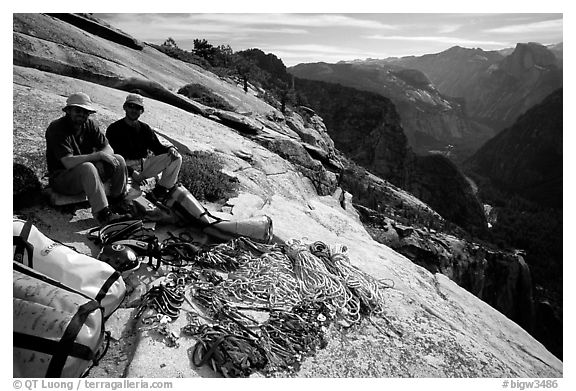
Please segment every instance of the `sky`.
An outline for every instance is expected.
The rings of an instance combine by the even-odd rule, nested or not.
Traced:
[[[94,13],[100,18],[138,39],[150,43],[161,44],[169,37],[173,38],[181,49],[192,50],[194,39],[205,39],[214,46],[229,45],[235,51],[254,48],[276,55],[289,67],[299,63],[322,62],[334,63],[343,60],[396,57],[437,53],[457,45],[462,47],[495,50],[512,47],[521,42],[536,42],[547,44],[563,42],[563,13],[339,13],[328,12],[320,13]]]

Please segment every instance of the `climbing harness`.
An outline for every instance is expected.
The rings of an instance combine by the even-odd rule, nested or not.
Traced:
[[[196,256],[203,250],[200,244],[192,241],[190,235],[184,232],[177,236],[168,231],[169,237],[163,241],[160,247],[161,262],[167,265],[175,267],[183,267],[195,261]]]
[[[113,223],[104,226],[91,229],[88,233],[88,238],[92,240],[97,244],[105,245],[117,241],[125,239],[135,239],[150,238],[147,234],[147,230],[144,226],[142,220],[130,220],[126,221]]]

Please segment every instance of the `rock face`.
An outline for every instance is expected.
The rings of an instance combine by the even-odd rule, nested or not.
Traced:
[[[287,70],[298,78],[339,84],[361,90],[375,93],[390,99],[394,104],[400,117],[401,124],[410,145],[418,154],[450,144],[459,143],[475,135],[473,130],[459,102],[453,99],[443,96],[430,82],[424,74],[416,70],[405,69],[391,64],[381,63],[377,64],[356,62],[331,64],[322,63],[310,64],[300,64]]]
[[[333,142],[337,149],[361,165],[371,170],[378,175],[398,186],[402,186],[406,178],[406,162],[410,153],[406,138],[400,123],[400,119],[391,101],[374,93],[370,93],[330,83],[306,80],[295,79],[295,87],[298,92],[306,97],[309,104],[323,119]]]
[[[514,52],[500,63],[490,68],[478,81],[478,92],[474,99],[468,100],[471,113],[474,117],[493,125],[495,129],[499,130],[511,125],[520,115],[543,100],[547,96],[557,89],[562,87],[563,81],[562,71],[556,64],[554,55],[540,44],[530,43],[528,44],[518,44]]]
[[[563,169],[563,90],[559,89],[548,97],[540,104],[532,108],[519,118],[511,127],[506,129],[488,142],[471,158],[466,163],[467,169],[482,176],[489,178],[497,187],[520,194],[527,198],[544,205],[558,208],[562,208]]]
[[[295,84],[298,92],[305,95],[309,102],[324,119],[337,148],[376,175],[412,193],[429,205],[446,219],[472,232],[481,232],[487,225],[482,207],[462,173],[446,158],[438,154],[419,156],[413,153],[404,134],[399,115],[391,101],[378,95],[323,82],[297,80]],[[359,181],[361,176],[343,180],[348,183]],[[372,195],[377,198],[377,191]]]
[[[359,207],[361,218],[366,224],[372,237],[379,242],[387,245],[426,269],[433,273],[441,273],[465,289],[494,307],[527,330],[533,332],[536,321],[530,270],[520,254],[512,252],[490,250],[479,244],[434,229],[422,228],[399,224],[398,222],[370,209]]]
[[[350,262],[375,278],[393,281],[394,289],[385,289],[385,313],[355,328],[345,329],[334,327],[329,329],[329,345],[314,357],[305,359],[297,376],[304,377],[559,377],[563,375],[563,364],[516,324],[441,274],[433,274],[389,248],[372,240],[360,223],[356,212],[348,207],[350,197],[320,195],[310,179],[304,176],[297,166],[244,133],[205,116],[199,112],[193,113],[149,96],[143,119],[186,150],[205,150],[221,155],[226,171],[236,176],[239,184],[239,196],[231,201],[233,215],[246,217],[266,214],[273,219],[275,236],[281,240],[307,238],[347,246]],[[49,121],[59,116],[69,93],[85,91],[100,108],[93,118],[102,128],[121,116],[121,104],[127,92],[99,83],[97,79],[74,78],[67,67],[49,67],[59,61],[72,62],[85,54],[84,50],[115,58],[96,73],[114,75],[112,71],[122,67],[123,72],[145,74],[168,90],[178,87],[178,78],[198,79],[229,96],[244,96],[243,91],[232,85],[224,85],[213,75],[170,59],[147,47],[140,51],[81,32],[78,28],[42,15],[15,15],[15,60],[13,81],[14,111],[14,145],[29,145],[28,150],[15,149],[14,160],[24,158],[27,151],[41,151],[44,132]],[[210,376],[191,365],[188,348],[195,340],[178,333],[183,343],[179,348],[170,348],[159,342],[157,337],[143,326],[134,331],[139,334],[125,375],[132,377],[187,377]],[[94,255],[97,250],[84,233],[94,224],[87,208],[73,213],[39,207],[26,212],[33,213],[44,234]],[[247,96],[240,104],[244,110],[264,115],[260,119],[273,117],[271,109],[254,97]],[[65,50],[70,56],[59,57],[61,52],[41,49],[54,43],[49,37],[73,36]],[[291,129],[280,131],[265,127],[259,135],[282,139],[294,137]],[[19,27],[22,20],[27,20],[27,33],[22,33]],[[39,60],[32,63],[23,61],[27,56]],[[42,40],[35,39],[35,35],[47,37]],[[191,80],[181,80],[182,86]]]
[[[528,44],[519,43],[511,54],[502,60],[499,66],[500,69],[508,73],[512,76],[518,78],[524,77],[527,72],[533,72],[539,68],[541,69],[555,67],[557,62],[556,57],[549,49],[544,46],[537,43],[526,43]]]

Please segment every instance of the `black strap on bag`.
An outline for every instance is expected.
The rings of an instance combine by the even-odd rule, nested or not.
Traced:
[[[108,278],[101,287],[98,293],[94,299],[95,300],[100,304],[101,300],[105,297],[108,292],[108,291],[115,282],[121,278],[121,274],[117,271],[115,270]]]
[[[77,336],[88,317],[92,312],[99,309],[103,313],[101,306],[95,301],[90,301],[79,307],[77,312],[71,320],[62,337],[58,343],[56,352],[54,352],[46,373],[46,377],[61,377],[63,369],[67,359],[71,355]],[[102,334],[99,340],[99,345],[103,337],[103,327],[102,329]],[[89,360],[95,359],[95,354],[92,354]]]
[[[21,332],[13,332],[13,347],[18,348],[32,350],[51,355],[56,355],[60,346],[59,341],[50,340],[42,337],[20,333]],[[67,355],[84,360],[90,360],[94,359],[95,354],[90,348],[82,344],[74,343]]]
[[[33,268],[33,257],[34,247],[28,240],[31,230],[33,226],[32,222],[29,220],[24,223],[19,236],[13,236],[13,245],[17,247],[14,252],[14,256],[13,260],[20,263],[24,263],[24,255],[27,251],[28,264],[26,265]]]

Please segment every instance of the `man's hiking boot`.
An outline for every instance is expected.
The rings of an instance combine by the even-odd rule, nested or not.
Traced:
[[[119,196],[117,197],[109,197],[108,201],[109,203],[109,208],[114,212],[121,214],[134,214],[134,208],[133,203],[129,200],[124,197],[126,196]]]
[[[98,224],[102,226],[117,222],[128,220],[132,217],[130,215],[120,214],[114,212],[108,207],[104,207],[103,209],[96,213],[95,219],[97,220]]]
[[[160,203],[164,203],[170,191],[170,189],[160,185],[156,185],[152,191],[146,194],[146,198],[150,201],[154,203],[158,202]]]

